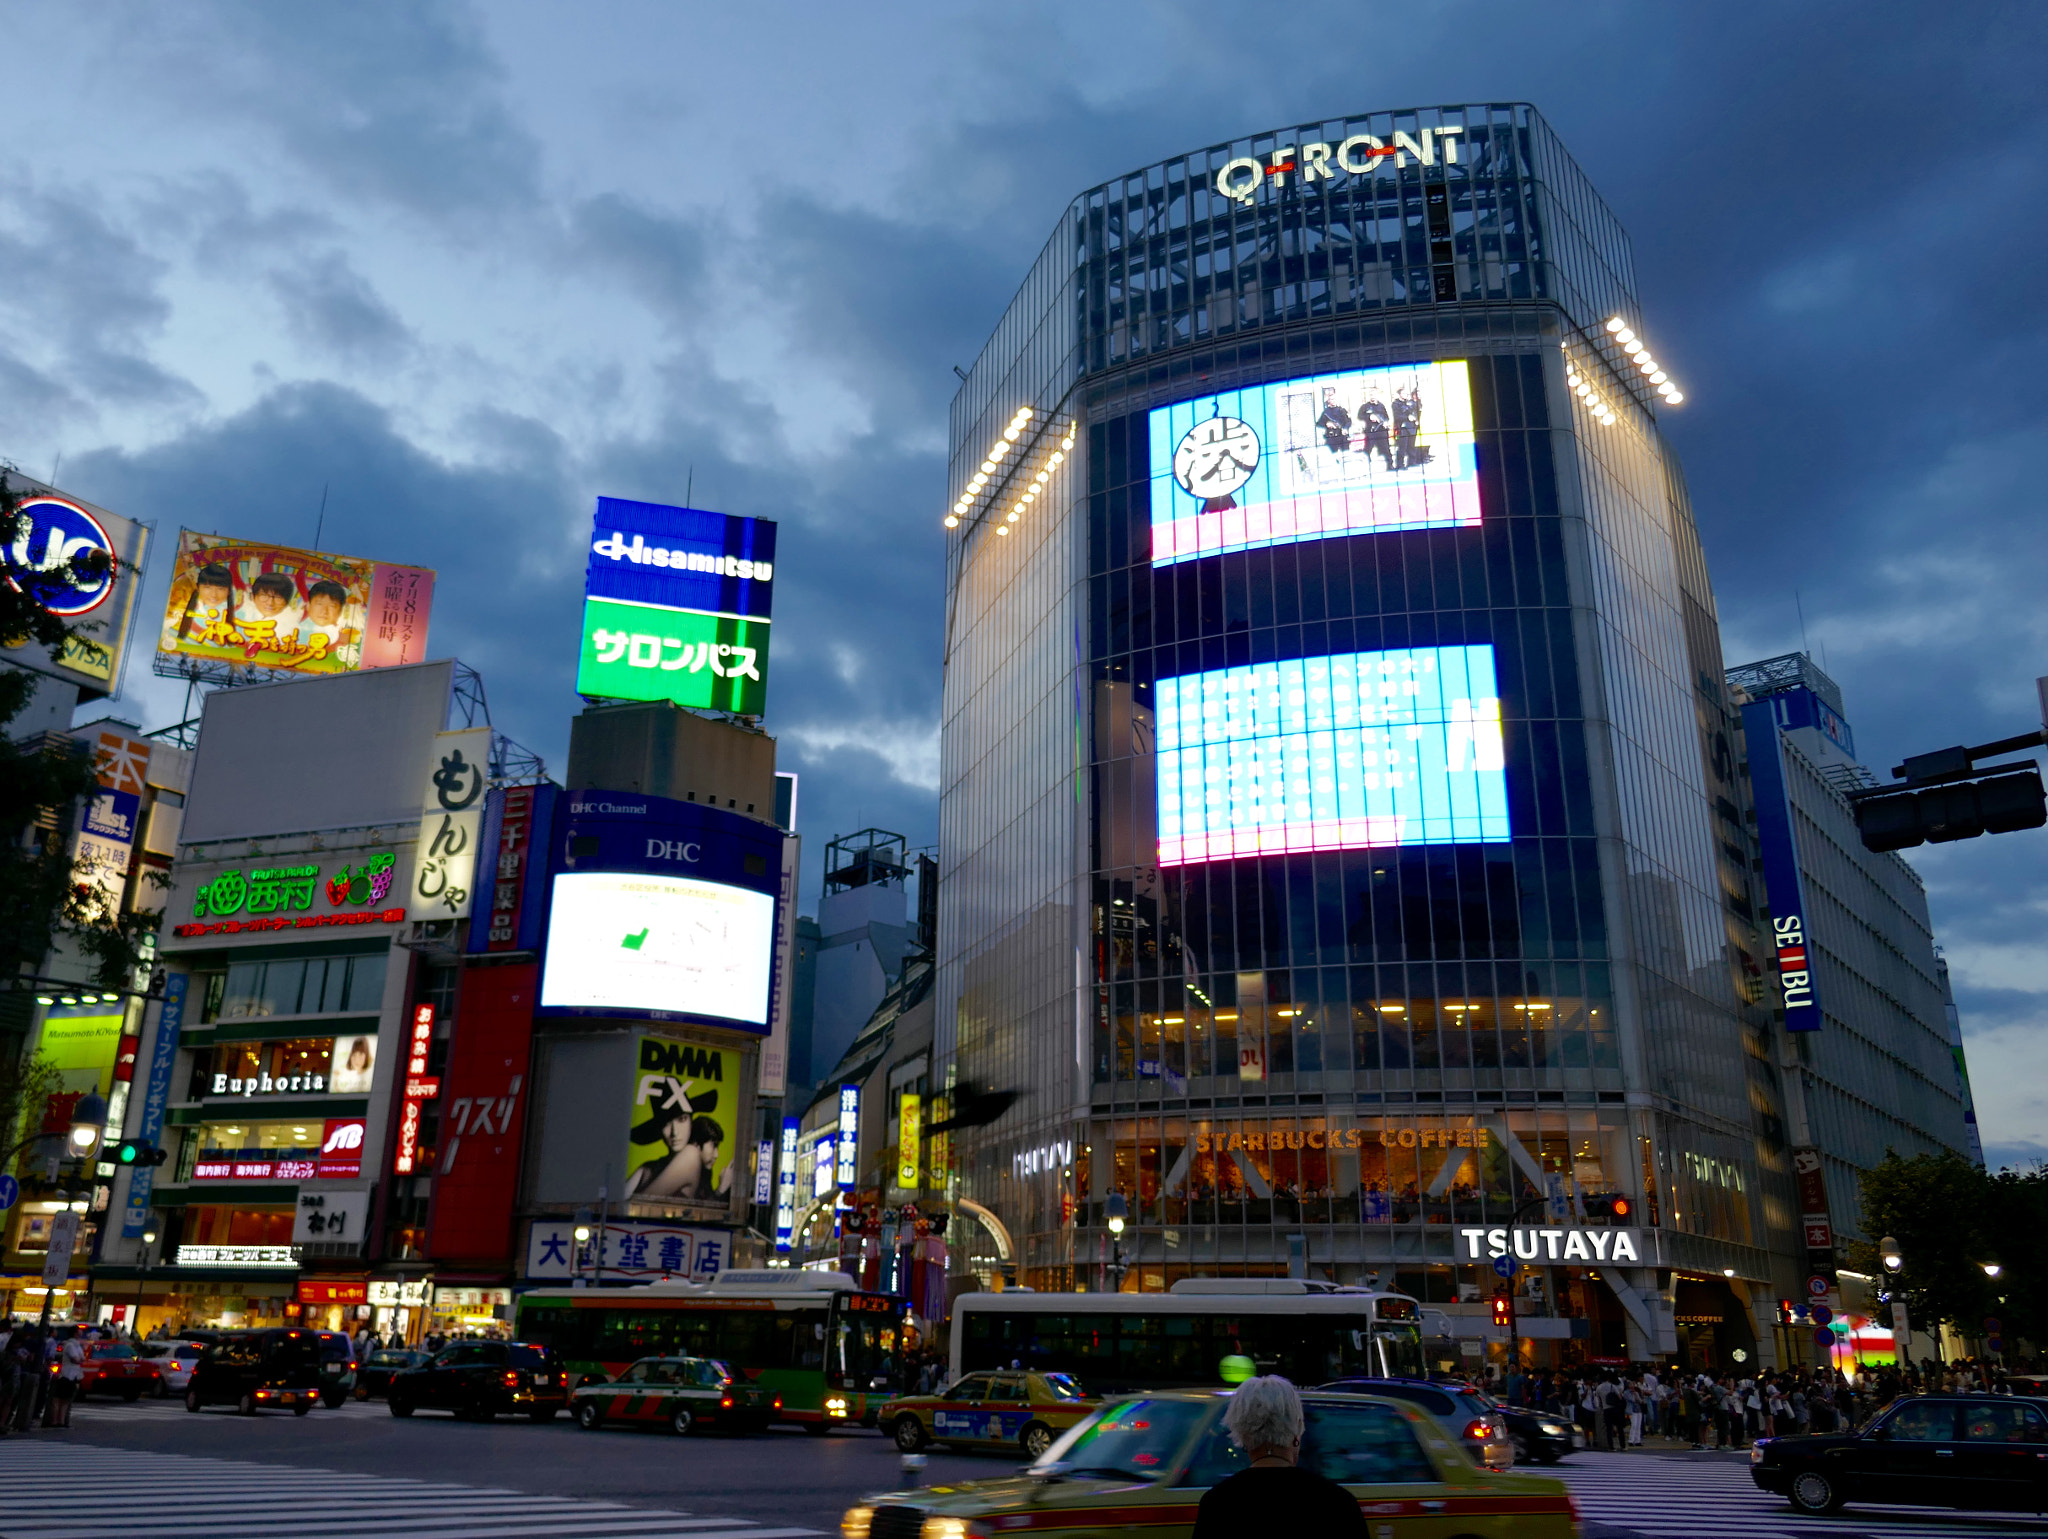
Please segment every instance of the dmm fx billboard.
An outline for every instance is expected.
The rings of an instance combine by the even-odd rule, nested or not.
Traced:
[[[697,1203],[723,1207],[730,1203],[742,1054],[738,1051],[645,1034],[637,1039],[625,1167],[629,1173],[624,1193],[625,1200]]]
[[[774,522],[656,504],[600,497],[590,540],[577,692],[587,697],[672,701],[679,705],[759,716],[764,710],[776,534]]]

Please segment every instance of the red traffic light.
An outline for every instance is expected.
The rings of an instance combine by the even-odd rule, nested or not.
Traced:
[[[1629,1199],[1624,1196],[1618,1195],[1612,1199],[1610,1209],[1612,1217],[1618,1220],[1626,1219],[1632,1211],[1632,1205]]]
[[[1505,1292],[1495,1294],[1493,1301],[1493,1323],[1497,1326],[1505,1327],[1511,1324],[1511,1300]]]

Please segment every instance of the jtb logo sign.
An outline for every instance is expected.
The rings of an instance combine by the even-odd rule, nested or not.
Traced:
[[[84,557],[81,565],[90,570],[82,580],[58,579],[46,587],[30,589],[54,615],[69,616],[83,614],[98,606],[111,591],[116,569],[112,539],[97,519],[77,505],[51,496],[26,499],[20,506],[14,542],[0,551],[9,581],[18,587],[27,579],[49,580],[65,564]]]
[[[1815,1007],[1806,939],[1801,918],[1795,914],[1773,919],[1777,959],[1785,1007],[1789,1019],[1794,1011],[1813,1011]]]

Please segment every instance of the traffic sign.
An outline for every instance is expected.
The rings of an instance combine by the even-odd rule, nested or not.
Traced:
[[[2002,1337],[1993,1336],[1988,1339],[1987,1344],[1989,1350],[1995,1353],[2002,1353],[2003,1349]]]
[[[18,1201],[20,1192],[18,1181],[13,1176],[0,1174],[0,1212],[10,1208]]]
[[[1998,1335],[2001,1330],[2001,1321],[1995,1317],[1987,1317],[1983,1322],[1985,1332],[1989,1335]]]
[[[49,1246],[42,1273],[42,1282],[47,1289],[68,1281],[73,1249],[76,1243],[79,1216],[68,1208],[56,1215],[50,1226]]]
[[[1810,1317],[1817,1326],[1828,1326],[1833,1320],[1833,1311],[1827,1306],[1815,1303],[1810,1310]]]
[[[1807,1290],[1810,1296],[1817,1298],[1824,1297],[1830,1290],[1830,1283],[1824,1276],[1814,1275],[1809,1277],[1807,1284]]]
[[[1813,1337],[1816,1344],[1825,1348],[1830,1348],[1835,1344],[1836,1338],[1833,1331],[1824,1327],[1814,1330]]]
[[[1511,1278],[1519,1268],[1520,1264],[1517,1259],[1509,1255],[1503,1255],[1494,1259],[1492,1266],[1497,1275],[1503,1278]]]

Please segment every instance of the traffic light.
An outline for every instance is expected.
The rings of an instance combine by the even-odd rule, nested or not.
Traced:
[[[1616,1222],[1626,1223],[1632,1213],[1632,1203],[1625,1195],[1616,1193],[1586,1195],[1581,1201],[1587,1218],[1608,1218]]]
[[[112,1154],[113,1163],[120,1167],[151,1167],[163,1165],[167,1158],[167,1151],[143,1141],[129,1140],[115,1144]]]
[[[1853,803],[1859,834],[1865,846],[1876,853],[1909,848],[1925,843],[1952,842],[1992,834],[2048,826],[2048,800],[2038,768],[2029,766],[2016,772],[1881,796],[1858,797]]]
[[[1506,1328],[1512,1324],[1511,1312],[1512,1308],[1510,1297],[1503,1289],[1494,1295],[1492,1303],[1492,1318],[1495,1326]]]

